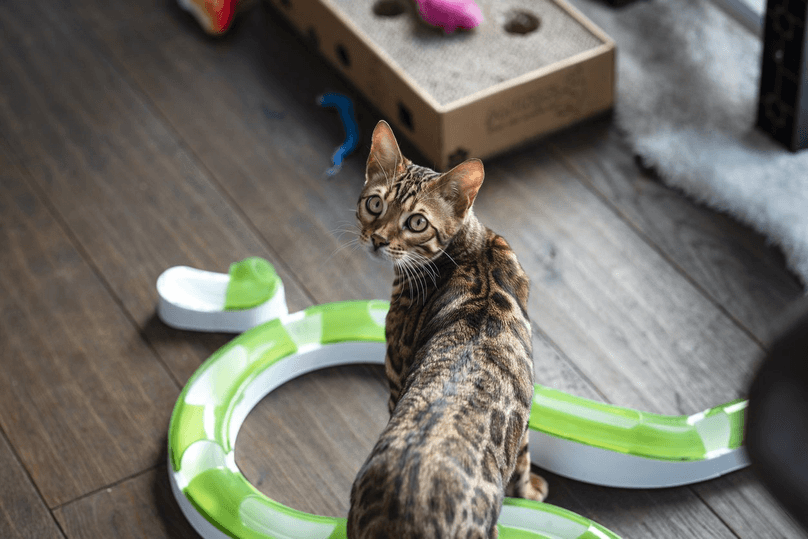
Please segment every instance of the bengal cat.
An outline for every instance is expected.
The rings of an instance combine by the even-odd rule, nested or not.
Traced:
[[[470,159],[442,175],[403,158],[390,127],[383,120],[374,129],[364,188],[358,203],[360,241],[372,255],[393,264],[395,271],[391,304],[386,320],[386,374],[390,388],[390,420],[352,486],[348,538],[497,538],[496,523],[505,494],[542,501],[549,491],[545,480],[530,473],[527,426],[533,393],[533,369],[531,327],[526,310],[530,284],[508,242],[480,224],[471,208],[484,177],[482,162]]]

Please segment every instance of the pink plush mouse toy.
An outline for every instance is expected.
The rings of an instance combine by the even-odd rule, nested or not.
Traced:
[[[479,25],[483,20],[483,15],[478,5],[472,0],[416,0],[421,17],[427,24],[442,28],[447,34],[459,29],[470,29]]]

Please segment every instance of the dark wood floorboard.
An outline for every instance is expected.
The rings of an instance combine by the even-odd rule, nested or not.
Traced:
[[[693,490],[704,500],[738,537],[777,539],[784,538],[806,538],[808,534],[788,515],[762,486],[752,470],[745,469],[721,478],[693,486]]]
[[[4,254],[0,277],[0,337],[3,371],[0,381],[0,424],[48,505],[53,507],[158,464],[171,409],[180,390],[106,289],[11,160],[5,146],[0,139],[0,248]]]
[[[106,538],[127,539],[192,539],[200,537],[185,518],[171,492],[166,467],[163,465],[108,488],[91,494],[54,510],[55,517],[69,538],[85,539]]]
[[[180,263],[224,272],[228,263],[248,255],[264,255],[276,265],[284,280],[291,310],[340,299],[387,297],[391,274],[348,245],[370,131],[378,116],[362,99],[356,101],[364,143],[333,180],[322,175],[343,135],[337,116],[314,105],[316,96],[327,90],[354,92],[263,7],[246,15],[230,37],[208,40],[171,1],[41,2],[0,9],[0,90],[0,133],[8,142],[25,187],[41,198],[67,232],[67,242],[117,305],[110,333],[128,332],[154,363],[155,353],[180,385],[228,336],[174,331],[154,317],[154,279],[166,268]],[[775,253],[732,221],[701,208],[660,186],[635,189],[642,179],[610,127],[600,121],[579,136],[574,130],[486,163],[487,177],[476,207],[481,219],[509,239],[534,282],[531,302],[538,381],[583,396],[665,413],[691,413],[743,394],[762,348],[766,322],[800,292]],[[307,375],[284,386],[256,406],[239,435],[236,462],[261,490],[294,507],[324,514],[345,515],[349,484],[386,420],[385,387],[380,368],[348,367]],[[585,485],[551,475],[551,501],[599,521],[625,537],[798,537],[802,535],[747,471],[701,485],[660,491],[624,491]],[[189,530],[172,500],[161,463],[106,481],[108,489],[86,484],[53,512],[68,537],[186,537]],[[159,429],[141,431],[152,448],[165,447],[165,426],[158,421]],[[55,418],[52,411],[30,418],[34,429]],[[26,440],[9,437],[20,456],[31,449]],[[29,380],[29,387],[49,386],[50,377]],[[697,232],[688,229],[697,214]]]
[[[285,284],[289,308],[296,310],[311,304],[301,286],[241,215],[217,189],[208,172],[184,149],[183,144],[116,71],[102,53],[83,38],[84,31],[74,26],[59,26],[48,9],[43,15],[33,5],[0,13],[7,39],[17,46],[0,46],[3,85],[10,88],[0,106],[5,132],[16,158],[36,181],[127,311],[167,363],[178,380],[184,382],[204,358],[230,339],[226,335],[203,335],[169,330],[154,318],[156,301],[155,282],[160,273],[171,266],[184,265],[226,272],[230,263],[248,256],[263,256],[275,263]],[[29,27],[42,27],[43,39],[28,40],[23,36]]]
[[[760,235],[738,224],[729,217],[697,204],[680,193],[666,187],[654,176],[638,167],[631,151],[610,118],[603,118],[568,130],[551,139],[550,144],[570,168],[576,172],[597,194],[607,200],[616,211],[678,268],[757,339],[765,343],[769,338],[772,321],[780,317],[790,303],[802,295],[802,288],[797,278],[785,268],[781,253]]]
[[[681,488],[657,490],[630,490],[606,488],[568,480],[549,475],[549,480],[557,486],[552,503],[566,507],[605,525],[625,538],[647,539],[660,537],[681,538],[730,538],[735,536],[713,512],[704,510],[705,506],[688,488]]]
[[[0,537],[8,539],[27,539],[64,538],[46,505],[10,447],[5,437],[0,434]]]

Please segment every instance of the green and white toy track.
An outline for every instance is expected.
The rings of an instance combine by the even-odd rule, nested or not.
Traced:
[[[235,463],[235,443],[240,427],[253,407],[272,390],[300,375],[325,367],[361,363],[384,364],[384,324],[388,303],[380,301],[355,301],[320,305],[264,323],[236,337],[207,360],[190,379],[180,395],[172,415],[168,438],[169,474],[173,492],[185,516],[204,538],[345,538],[345,519],[312,515],[296,511],[266,497],[247,481]],[[537,385],[530,420],[531,461],[540,467],[568,477],[602,485],[640,488],[665,487],[696,482],[722,475],[748,464],[742,442],[744,401],[736,401],[690,416],[676,417],[650,414],[587,400]],[[498,522],[501,538],[590,539],[617,538],[615,534],[583,517],[548,504],[507,498]]]
[[[272,390],[303,374],[326,367],[359,363],[384,364],[384,320],[390,304],[382,301],[343,302],[315,306],[297,313],[287,314],[282,281],[267,261],[253,257],[232,265],[228,275],[182,267],[170,268],[158,278],[158,315],[173,327],[206,331],[247,331],[220,349],[199,368],[183,389],[172,414],[168,439],[169,476],[174,495],[187,518],[204,538],[345,538],[345,520],[298,512],[266,497],[248,482],[235,464],[235,443],[240,427],[253,407]],[[577,480],[614,487],[655,488],[688,484],[719,476],[749,464],[742,443],[745,401],[739,400],[689,416],[668,416],[646,413],[588,400],[536,385],[529,424],[531,461],[540,467]],[[618,537],[587,519],[552,505],[506,498],[498,523],[501,538],[590,539]]]

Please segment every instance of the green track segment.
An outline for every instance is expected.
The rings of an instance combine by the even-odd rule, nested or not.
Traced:
[[[743,420],[746,401],[739,399],[691,416],[669,416],[628,409],[574,396],[536,384],[529,422],[529,428],[561,438],[601,448],[651,459],[678,461],[704,460],[714,450],[731,450],[742,446]],[[722,423],[721,432],[716,434],[700,431],[696,424]]]

